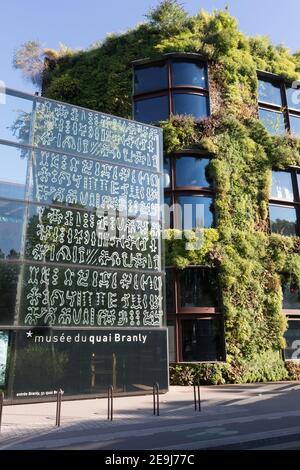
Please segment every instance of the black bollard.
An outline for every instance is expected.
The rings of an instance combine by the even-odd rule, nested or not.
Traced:
[[[107,419],[111,421],[113,420],[113,387],[112,385],[108,387],[108,414]]]

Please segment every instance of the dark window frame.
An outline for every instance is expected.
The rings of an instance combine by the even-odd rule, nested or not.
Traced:
[[[298,185],[297,176],[298,174],[300,177],[300,167],[291,167],[281,170],[273,169],[271,173],[278,171],[288,173],[291,175],[292,187],[294,199],[293,201],[280,198],[276,198],[270,195],[269,200],[269,205],[275,205],[282,208],[295,208],[296,214],[296,224],[295,228],[296,232],[295,235],[300,237],[300,185]],[[272,232],[271,228],[270,217],[270,212],[269,214],[269,234],[275,233],[277,232]]]
[[[176,159],[185,156],[197,157],[212,160],[214,155],[208,152],[190,149],[185,150],[177,151],[164,157],[169,159],[170,177],[170,186],[164,189],[165,196],[171,197],[171,206],[177,203],[177,198],[181,196],[197,196],[212,197],[212,204],[214,204],[215,188],[213,184],[209,187],[193,186],[176,186]],[[175,215],[172,210],[170,217],[170,229],[178,226]],[[213,215],[213,222],[212,227],[216,226],[216,220],[214,212]]]
[[[263,71],[257,71],[258,80],[264,81],[280,87],[282,106],[259,100],[259,95],[257,99],[258,103],[258,108],[263,110],[279,112],[283,114],[286,132],[293,135],[291,128],[290,116],[300,118],[300,110],[297,110],[288,106],[288,100],[287,96],[286,89],[291,87],[291,83],[279,76],[275,74]]]
[[[175,321],[175,363],[182,363],[187,361],[183,361],[182,346],[182,326],[181,322],[184,320],[221,320],[223,328],[222,349],[222,355],[224,362],[226,357],[225,333],[224,316],[222,306],[222,298],[220,289],[218,289],[218,306],[214,307],[181,307],[180,288],[180,274],[177,268],[171,267],[166,267],[166,270],[172,270],[173,278],[173,285],[174,299],[173,297],[174,308],[174,312],[167,312],[167,321]],[[213,268],[205,266],[196,265],[192,265],[185,269],[197,269],[214,270],[217,274],[217,268]],[[221,361],[195,361],[198,362],[223,362]]]
[[[174,113],[174,108],[173,93],[179,93],[203,96],[207,98],[208,117],[211,113],[211,108],[209,96],[209,77],[208,62],[197,54],[174,54],[170,53],[159,59],[155,60],[138,60],[133,62],[133,86],[132,93],[133,101],[132,105],[133,113],[133,119],[135,119],[134,113],[135,103],[138,101],[145,99],[149,99],[161,96],[168,96],[168,109],[169,119]],[[134,76],[135,70],[142,69],[146,67],[165,65],[167,66],[167,88],[161,88],[147,92],[135,93],[134,80]],[[174,85],[173,81],[172,66],[173,62],[184,62],[197,63],[206,68],[206,75],[207,87],[202,87],[188,84],[184,85]]]

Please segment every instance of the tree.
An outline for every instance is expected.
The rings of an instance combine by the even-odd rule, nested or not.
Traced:
[[[176,0],[165,0],[160,3],[158,7],[150,10],[146,17],[149,21],[151,25],[160,31],[172,33],[178,32],[186,25],[188,18],[188,14]]]
[[[42,76],[44,68],[44,51],[41,45],[38,41],[32,40],[24,43],[17,49],[15,51],[13,59],[13,68],[21,70],[24,78],[31,81],[36,85],[41,85],[42,81]]]

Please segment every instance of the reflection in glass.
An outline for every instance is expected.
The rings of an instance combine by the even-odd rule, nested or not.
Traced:
[[[24,218],[25,206],[24,204],[11,201],[0,201],[0,259],[17,259],[20,257],[22,233]]]
[[[182,225],[177,225],[182,227],[186,230],[190,230],[196,228],[208,228],[213,225],[212,198],[204,196],[179,196],[177,199],[177,203],[181,206],[182,218]]]
[[[175,321],[171,321],[169,319],[167,323],[168,330],[168,334],[169,354],[169,362],[175,362],[176,360],[176,348],[175,344],[176,334],[175,335],[176,328],[175,324],[176,325]]]
[[[162,64],[153,66],[140,68],[135,69],[134,76],[134,94],[143,93],[163,89],[168,87],[167,66],[166,64]]]
[[[6,377],[7,361],[8,353],[9,333],[8,331],[0,331],[0,388],[1,388],[5,387]]]
[[[276,198],[292,201],[294,200],[292,181],[291,174],[292,173],[280,171],[272,171],[272,180],[271,197]]]
[[[15,147],[3,145],[0,144],[0,164],[1,168],[0,177],[0,197],[15,199],[23,199],[31,195],[26,192],[27,170],[28,166],[29,151]]]
[[[300,112],[300,90],[298,89],[291,88],[287,88],[286,91],[288,106],[289,108],[299,110]]]
[[[286,279],[283,275],[282,281],[283,303],[283,309],[300,309],[300,290],[294,282],[292,282],[288,279]]]
[[[33,101],[30,99],[25,99],[9,95],[5,95],[6,103],[0,105],[0,139],[9,140],[15,142],[24,143],[28,144],[30,138],[31,120],[33,105]]]
[[[0,325],[12,325],[14,321],[15,311],[16,306],[17,302],[17,294],[18,280],[20,269],[19,265],[8,263],[0,263]]]
[[[281,135],[285,133],[286,132],[285,127],[285,122],[283,113],[279,112],[270,111],[265,109],[259,109],[259,118],[270,134],[275,135]]]
[[[285,359],[300,359],[299,352],[298,353],[296,352],[299,351],[300,337],[300,321],[296,320],[289,319],[288,322],[288,327],[285,333],[284,332],[284,337],[286,341],[286,346],[284,350],[284,353]]]
[[[208,117],[209,113],[208,98],[205,96],[194,94],[188,93],[190,94],[184,93],[173,93],[174,114],[179,115],[190,115],[197,119]]]
[[[209,179],[207,174],[210,161],[209,159],[190,156],[181,156],[176,159],[176,185],[182,187],[186,186],[190,186],[209,187],[210,185]]]
[[[164,168],[164,188],[169,188],[171,185],[171,177],[170,164],[170,160],[168,157],[164,157],[164,162],[163,160]]]
[[[258,93],[258,100],[262,102],[278,105],[278,106],[282,106],[282,103],[280,86],[267,81],[259,80]]]
[[[184,62],[173,62],[172,67],[173,74],[172,75],[173,82],[173,86],[192,86],[206,88],[208,87],[207,82],[207,71],[205,66],[195,63],[186,61]]]
[[[182,326],[182,351],[183,361],[191,362],[196,361],[215,361],[223,359],[222,342],[223,333],[222,328],[222,323],[220,320],[198,319],[196,320],[183,320],[181,324]]]
[[[300,117],[294,116],[293,117],[290,113],[289,117],[290,121],[290,125],[291,133],[297,136],[298,137],[300,137]]]
[[[168,100],[168,96],[161,96],[157,97],[140,100],[136,100],[134,104],[134,119],[141,122],[148,123],[157,122],[163,120],[167,120],[169,116]]]
[[[180,287],[181,307],[185,308],[192,307],[214,307],[218,305],[218,291],[215,271],[210,269],[196,268],[188,268],[180,273]]]
[[[294,207],[286,207],[278,206],[271,204],[269,206],[270,221],[271,231],[273,233],[277,233],[288,236],[292,236],[296,234],[296,222],[297,218],[296,215],[296,211]]]

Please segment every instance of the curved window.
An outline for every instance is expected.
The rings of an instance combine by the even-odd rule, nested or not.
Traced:
[[[168,87],[167,64],[159,64],[154,66],[140,68],[135,70],[134,79],[134,89],[135,93],[144,93],[155,90],[164,89]]]
[[[138,62],[134,64],[134,119],[146,123],[155,123],[169,118],[171,114],[186,115],[190,115],[197,119],[201,119],[209,116],[209,97],[208,88],[207,65],[199,60],[193,58],[180,60],[178,57],[171,58],[167,57],[164,61],[156,62],[151,62],[147,65]]]
[[[208,117],[209,113],[208,108],[208,98],[205,96],[195,94],[187,93],[173,93],[173,110],[174,114],[183,115],[190,115],[197,119]]]
[[[210,159],[193,156],[181,156],[176,158],[176,186],[181,187],[210,187],[211,183],[208,176],[208,170]]]
[[[200,64],[186,61],[178,61],[172,63],[172,86],[193,86],[197,87],[208,88],[207,77],[207,71],[206,67]]]

